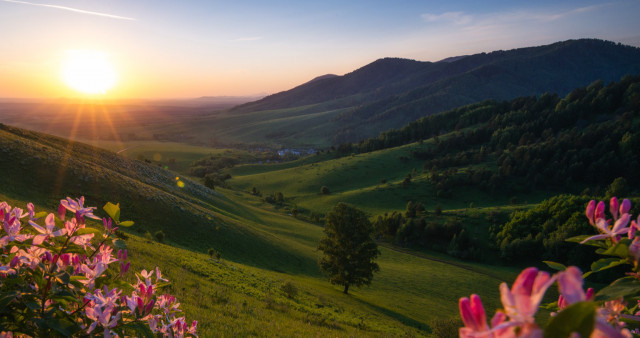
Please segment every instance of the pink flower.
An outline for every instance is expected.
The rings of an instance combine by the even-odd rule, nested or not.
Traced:
[[[465,327],[460,329],[460,336],[464,337],[473,336],[468,333],[484,332],[489,331],[489,326],[487,325],[485,311],[479,296],[476,294],[472,294],[470,298],[462,297],[459,301],[459,308]]]
[[[117,227],[113,227],[112,224],[112,220],[110,217],[107,221],[107,219],[103,217],[103,223],[105,231],[105,234],[102,236],[106,238],[108,235],[109,234],[113,234],[119,228]]]
[[[588,219],[590,224],[593,225],[595,224],[595,218],[594,220],[595,215],[594,215],[596,207],[596,203],[595,200],[591,200],[588,204],[586,210],[586,216]]]
[[[3,217],[4,219],[2,226],[7,235],[0,238],[0,248],[4,247],[10,242],[14,241],[22,242],[32,237],[32,235],[19,233],[22,231],[21,224],[18,218],[14,216],[11,216],[7,213],[0,209],[0,221]]]
[[[611,229],[608,223],[604,218],[597,219],[595,225],[601,234],[589,237],[581,242],[581,244],[591,240],[596,240],[610,238],[614,242],[618,242],[618,236],[622,234],[628,233],[630,229],[627,225],[630,220],[630,216],[627,212],[620,217],[615,223]]]
[[[547,272],[541,271],[534,267],[530,267],[522,271],[510,290],[506,283],[500,284],[501,299],[506,313],[514,325],[525,324],[535,324],[534,316],[537,311],[542,298],[548,287],[554,283],[556,277],[550,277]]]
[[[99,262],[91,267],[87,266],[89,265],[84,264],[80,267],[80,271],[83,272],[86,278],[85,280],[80,280],[80,282],[86,285],[88,289],[93,289],[95,286],[95,280],[101,276],[108,268],[106,264]]]
[[[76,200],[74,200],[69,197],[65,199],[60,201],[60,204],[73,213],[74,213],[77,219],[82,222],[85,216],[86,217],[98,220],[99,218],[92,213],[97,208],[93,207],[83,207],[84,201],[84,195]]]
[[[65,222],[65,226],[66,234],[70,236],[74,236],[73,235],[78,229],[82,229],[86,226],[83,224],[78,224],[77,220],[74,217],[70,220]]]
[[[615,220],[619,219],[618,218],[618,212],[619,204],[618,200],[615,196],[610,199],[610,206],[609,210]]]
[[[162,274],[158,267],[155,268],[156,276],[156,282],[161,281],[168,282],[168,280],[162,277]]]
[[[604,215],[605,209],[605,205],[603,201],[599,201],[597,205],[595,211],[595,220],[602,219],[606,218],[605,217],[605,213]]]
[[[635,236],[636,231],[640,228],[635,220],[632,220],[627,235],[629,239],[633,240]]]
[[[464,297],[459,299],[459,308],[463,322],[466,326],[459,329],[459,336],[462,338],[475,338],[484,337],[488,338],[507,337],[515,337],[512,328],[508,325],[501,325],[506,321],[506,316],[503,312],[497,311],[491,321],[491,328],[487,325],[485,311],[480,298],[477,294],[472,294],[470,298]],[[198,324],[194,321],[192,325],[195,333],[195,325]]]
[[[33,203],[29,202],[27,205],[27,208],[30,220],[35,218],[35,209]]]
[[[631,203],[629,199],[624,199],[621,205],[619,210],[621,215],[629,212],[631,208]]]
[[[91,244],[91,240],[94,236],[94,234],[83,234],[85,235],[74,236],[70,238],[70,242],[82,247],[85,251],[88,248],[93,250],[94,249],[92,245]]]
[[[66,209],[64,205],[61,203],[58,208],[57,211],[59,219],[63,221],[65,220]]]
[[[581,271],[576,266],[570,266],[564,271],[557,274],[558,285],[561,295],[559,296],[558,303],[559,308],[562,309],[577,302],[589,300],[593,299],[594,292],[593,288],[589,288],[585,294],[583,288],[583,280]]]
[[[0,276],[1,278],[5,278],[9,275],[12,275],[16,273],[16,270],[12,267],[9,265],[0,265]]]
[[[33,245],[40,245],[43,241],[47,240],[52,237],[56,237],[65,234],[66,230],[62,229],[54,231],[55,224],[55,220],[54,216],[51,212],[45,219],[45,228],[43,228],[30,219],[29,224],[35,228],[40,234],[36,235],[33,239]]]

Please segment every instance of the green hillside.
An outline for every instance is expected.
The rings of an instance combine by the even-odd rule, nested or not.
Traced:
[[[457,298],[474,292],[482,295],[488,309],[498,307],[497,286],[502,281],[512,281],[515,270],[460,262],[447,257],[403,252],[383,247],[379,263],[381,270],[370,287],[354,290],[351,296],[345,296],[322,277],[316,263],[318,254],[315,250],[322,228],[266,208],[264,203],[254,196],[229,190],[213,191],[162,168],[142,161],[130,160],[101,149],[17,128],[0,125],[0,173],[0,199],[20,205],[32,200],[38,208],[54,208],[61,197],[84,195],[88,205],[100,206],[107,201],[120,202],[125,217],[136,222],[126,242],[135,268],[159,266],[173,282],[171,290],[181,301],[188,317],[198,319],[201,336],[220,335],[231,336],[244,335],[287,336],[294,335],[369,336],[428,335],[434,319],[457,317]],[[299,291],[294,298],[288,298],[280,288],[287,282],[293,283]],[[158,229],[166,233],[164,245],[151,239]],[[217,249],[223,258],[220,262],[205,254],[209,248]]]
[[[555,195],[571,193],[580,197],[563,196],[542,205],[566,204],[567,214],[579,213],[588,199],[615,196],[633,197],[638,193],[632,188],[639,182],[635,170],[640,160],[638,127],[640,112],[640,77],[627,76],[605,86],[601,80],[576,89],[563,98],[548,93],[537,97],[523,97],[508,101],[485,101],[423,118],[399,129],[390,130],[375,138],[340,145],[335,151],[285,164],[245,165],[228,170],[232,178],[226,181],[231,188],[250,192],[273,204],[275,209],[317,222],[338,202],[348,202],[367,212],[375,223],[381,237],[397,245],[427,248],[460,257],[494,262],[498,258],[510,263],[528,260],[532,257],[566,261],[566,256],[575,249],[562,241],[573,234],[594,231],[574,217],[546,212],[554,220],[542,230],[538,228],[542,217],[534,218],[541,210],[530,214],[534,223],[526,226],[504,226],[510,217],[518,217],[527,209]],[[519,250],[540,252],[537,256],[514,255]],[[272,203],[271,195],[284,197],[282,202]],[[585,260],[571,259],[577,264]],[[535,264],[539,259],[527,263]]]

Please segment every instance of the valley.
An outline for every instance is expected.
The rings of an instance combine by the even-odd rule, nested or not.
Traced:
[[[499,284],[512,282],[525,265],[548,269],[541,261],[567,262],[588,270],[593,255],[565,240],[573,236],[598,233],[583,217],[588,200],[624,196],[639,206],[636,169],[640,159],[640,49],[600,40],[582,39],[535,47],[485,53],[434,62],[384,58],[342,76],[322,76],[290,90],[260,98],[210,99],[158,102],[0,102],[0,200],[25,208],[28,202],[53,213],[61,198],[85,196],[87,205],[100,207],[108,202],[119,203],[124,217],[136,223],[119,234],[127,247],[134,271],[158,266],[172,282],[168,289],[182,302],[185,315],[198,321],[198,334],[204,336],[455,336],[462,323],[457,305],[459,298],[479,294],[489,314],[501,307]],[[318,265],[325,215],[341,201],[362,210],[373,225],[373,234],[380,251],[372,284],[343,293],[340,286],[330,285]],[[609,282],[607,274],[587,280],[590,285]],[[551,310],[541,309],[535,317],[545,324]],[[556,303],[558,294],[553,290],[542,303]]]

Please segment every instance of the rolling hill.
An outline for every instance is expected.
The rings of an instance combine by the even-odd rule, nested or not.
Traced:
[[[548,45],[450,58],[439,62],[424,62],[394,58],[381,59],[342,76],[332,76],[316,79],[287,91],[271,95],[259,100],[234,107],[227,112],[198,120],[197,124],[210,126],[218,138],[290,146],[327,146],[371,137],[391,128],[397,128],[421,117],[463,105],[490,99],[504,100],[527,95],[538,95],[547,92],[563,96],[576,87],[585,86],[596,80],[602,80],[606,83],[620,79],[623,75],[640,73],[640,49],[600,40],[584,39],[566,41]],[[244,122],[239,126],[229,121]],[[200,133],[195,125],[195,134]]]
[[[541,256],[554,261],[565,261],[572,247],[562,241],[578,231],[595,231],[578,219],[585,200],[614,196],[637,197],[638,178],[635,169],[640,161],[640,134],[638,130],[640,111],[640,76],[627,76],[606,86],[599,80],[586,87],[576,88],[563,98],[549,94],[517,98],[510,101],[488,100],[422,118],[403,127],[385,132],[378,137],[340,146],[334,151],[290,163],[262,165],[247,164],[226,171],[233,177],[225,182],[234,189],[261,193],[265,197],[280,191],[288,205],[311,219],[325,213],[338,202],[351,203],[366,211],[384,227],[390,215],[404,221],[395,223],[395,227],[383,234],[396,244],[423,247],[460,254],[460,250],[453,250],[455,235],[465,230],[474,246],[482,247],[483,254],[500,251],[504,258],[517,256],[508,252],[510,246],[530,245],[524,252],[539,251],[539,255],[520,257],[522,262],[535,257],[530,264],[535,264]],[[526,208],[558,194],[573,194],[579,196],[571,206],[571,212],[580,211],[573,222],[587,227],[563,228],[560,223],[529,231],[520,229],[491,239],[489,234],[497,235],[504,223],[496,220],[496,216],[507,206]],[[410,203],[420,203],[424,208],[422,217],[408,217]],[[437,230],[451,224],[452,233],[440,239]],[[456,221],[446,220],[441,213],[456,217]],[[495,261],[495,256],[487,255],[485,259]]]
[[[329,285],[318,270],[316,247],[322,228],[272,210],[257,198],[237,191],[208,189],[189,179],[143,161],[130,160],[109,151],[43,134],[0,124],[0,199],[22,207],[30,200],[39,208],[54,208],[61,197],[85,195],[87,205],[99,206],[107,201],[120,202],[124,218],[134,220],[137,224],[125,235],[134,269],[150,268],[157,265],[172,282],[171,291],[179,298],[188,317],[199,321],[199,333],[203,336],[271,335],[378,336],[430,336],[434,320],[457,317],[456,299],[474,292],[481,294],[487,307],[496,308],[499,302],[496,291],[499,283],[514,278],[515,269],[467,263],[436,255],[413,254],[383,247],[379,263],[381,270],[370,287],[352,290],[352,296],[343,296],[340,289]],[[287,282],[295,284],[300,292],[291,299],[280,288]],[[210,247],[222,253],[222,260],[216,260],[205,254]],[[152,234],[159,230],[165,233],[165,243],[155,242]]]

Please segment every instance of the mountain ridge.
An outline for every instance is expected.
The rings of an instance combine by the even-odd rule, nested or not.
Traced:
[[[521,96],[538,95],[548,92],[563,96],[575,88],[587,85],[596,80],[608,82],[617,81],[625,75],[640,73],[640,48],[597,39],[579,39],[563,41],[547,45],[496,51],[449,58],[447,62],[428,62],[397,58],[382,58],[344,75],[315,80],[276,94],[232,108],[231,113],[248,113],[304,107],[299,114],[319,113],[328,109],[336,110],[329,119],[340,124],[337,132],[330,131],[328,121],[319,121],[313,128],[320,131],[322,123],[328,124],[323,136],[328,144],[339,144],[373,136],[390,128],[396,128],[424,116],[488,99],[507,100]],[[286,129],[295,131],[274,140],[287,143],[300,128],[292,124]]]

